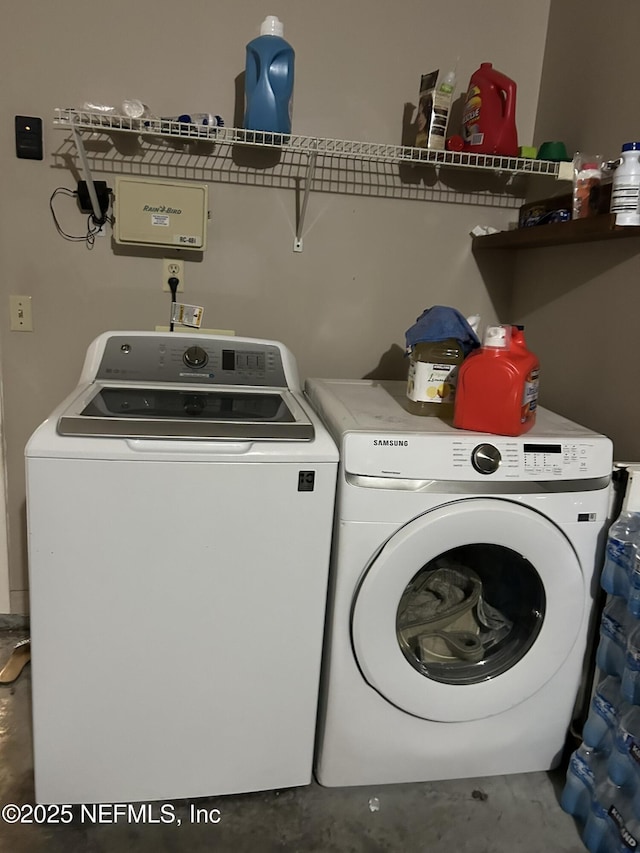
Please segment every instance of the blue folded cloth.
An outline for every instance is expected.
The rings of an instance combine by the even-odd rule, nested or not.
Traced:
[[[476,334],[465,318],[460,312],[453,308],[442,306],[434,306],[425,310],[417,319],[415,324],[406,331],[406,352],[410,353],[415,345],[422,342],[433,342],[453,338],[459,341],[466,356],[474,349],[480,346],[480,342]]]

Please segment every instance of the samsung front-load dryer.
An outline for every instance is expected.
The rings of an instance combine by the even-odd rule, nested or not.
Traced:
[[[311,777],[338,452],[333,440],[302,395],[293,354],[277,341],[179,333],[111,332],[100,336],[89,348],[78,387],[32,435],[26,450],[33,691],[35,786],[38,803],[91,803],[190,798],[308,784]]]
[[[549,769],[559,761],[580,684],[601,547],[609,506],[612,448],[610,440],[541,408],[532,432],[513,438],[457,430],[440,419],[410,415],[404,408],[405,383],[308,379],[305,390],[340,446],[340,460],[315,775],[323,785],[335,786],[437,780]]]

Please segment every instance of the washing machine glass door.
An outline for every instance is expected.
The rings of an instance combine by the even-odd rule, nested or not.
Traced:
[[[527,699],[552,677],[568,657],[581,631],[585,608],[586,583],[577,555],[564,533],[543,514],[513,501],[495,498],[468,498],[442,505],[412,520],[389,539],[370,564],[359,586],[352,612],[352,643],[364,679],[392,704],[416,716],[441,721],[473,720],[496,714]]]

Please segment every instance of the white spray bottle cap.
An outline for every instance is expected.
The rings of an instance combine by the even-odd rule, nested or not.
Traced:
[[[477,336],[481,318],[480,314],[476,314],[468,317],[465,319],[473,331]]]
[[[640,513],[640,467],[631,465],[628,469],[628,478],[623,507],[626,512],[633,513]]]
[[[496,325],[487,327],[484,334],[483,343],[483,347],[498,349],[509,349],[511,338],[511,325]]]
[[[262,35],[273,35],[282,37],[284,30],[283,23],[275,16],[267,16],[261,26],[260,33]]]

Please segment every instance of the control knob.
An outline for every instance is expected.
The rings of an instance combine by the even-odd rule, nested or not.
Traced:
[[[495,473],[501,463],[501,455],[499,450],[494,446],[486,442],[475,447],[472,452],[471,459],[472,464],[475,470],[484,475]]]
[[[202,368],[208,363],[208,353],[201,347],[196,345],[188,348],[183,355],[183,361],[188,367],[195,368]]]

